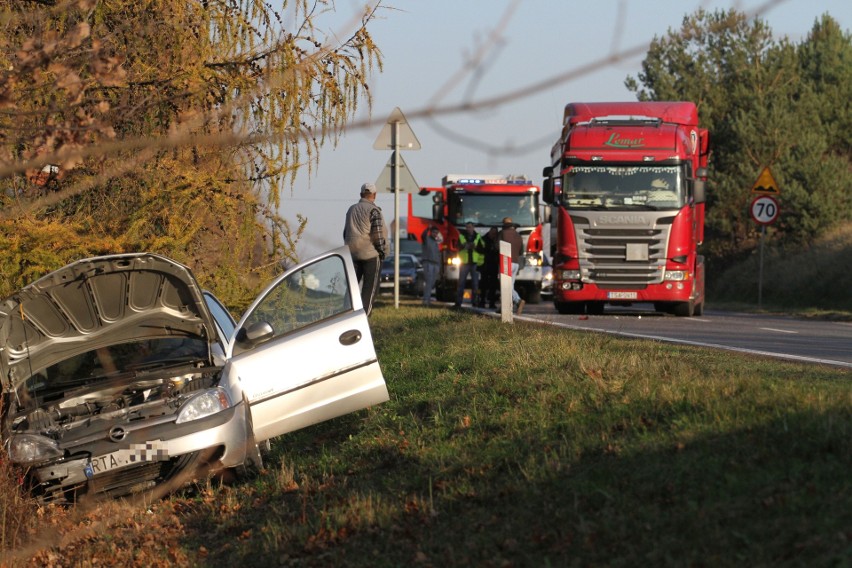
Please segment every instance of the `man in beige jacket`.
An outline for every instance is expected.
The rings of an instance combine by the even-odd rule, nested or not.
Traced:
[[[387,236],[383,216],[380,208],[375,204],[376,188],[374,184],[364,183],[361,187],[360,200],[349,208],[346,214],[343,236],[345,244],[349,247],[361,288],[361,293],[364,310],[369,317],[380,280],[381,263],[387,252]]]

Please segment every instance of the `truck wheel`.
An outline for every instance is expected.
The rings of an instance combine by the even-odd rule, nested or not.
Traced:
[[[695,312],[695,305],[691,300],[686,302],[680,302],[673,305],[672,313],[678,317],[692,317]]]
[[[455,295],[456,291],[455,287],[451,288],[445,285],[443,285],[436,288],[436,294],[439,301],[446,302],[451,302],[455,300]]]
[[[671,313],[671,309],[669,305],[669,304],[662,302],[654,302],[654,310],[658,312],[667,313]]]
[[[541,298],[540,289],[534,286],[530,286],[528,287],[524,287],[522,292],[522,296],[526,303],[531,304],[538,304],[541,302]]]
[[[583,302],[554,302],[554,305],[558,313],[563,315],[574,314],[582,314],[585,310],[585,306]]]
[[[590,315],[601,315],[604,313],[604,309],[605,303],[603,302],[586,302],[586,312]]]

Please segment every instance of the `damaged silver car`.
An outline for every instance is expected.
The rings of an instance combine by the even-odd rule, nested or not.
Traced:
[[[188,268],[168,258],[148,253],[112,255],[78,261],[39,279],[5,300],[0,308],[0,371],[2,375],[2,438],[10,461],[24,469],[33,493],[41,502],[70,503],[98,497],[155,499],[175,489],[199,473],[262,467],[261,447],[274,437],[388,400],[388,392],[376,355],[348,248],[341,247],[287,270],[266,288],[237,324],[213,296],[202,291]]]

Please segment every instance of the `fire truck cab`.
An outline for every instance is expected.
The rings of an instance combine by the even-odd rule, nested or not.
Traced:
[[[409,238],[421,240],[423,232],[428,226],[437,226],[443,237],[443,267],[437,286],[439,299],[450,301],[455,297],[459,274],[459,233],[468,222],[474,223],[477,231],[484,234],[492,227],[501,228],[503,219],[509,216],[524,240],[524,250],[518,273],[515,278],[515,287],[528,303],[540,302],[542,277],[543,251],[542,228],[540,208],[540,189],[525,176],[505,175],[449,174],[443,177],[441,187],[423,187],[417,196],[410,196],[407,229]],[[429,201],[425,207],[423,200]]]

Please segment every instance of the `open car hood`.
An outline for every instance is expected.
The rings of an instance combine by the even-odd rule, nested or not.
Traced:
[[[102,347],[144,338],[181,337],[202,338],[209,346],[215,337],[215,327],[198,284],[188,268],[162,256],[146,253],[114,255],[85,259],[70,264],[35,281],[3,301],[0,307],[0,372],[4,391],[14,389],[36,372],[73,356]]]

